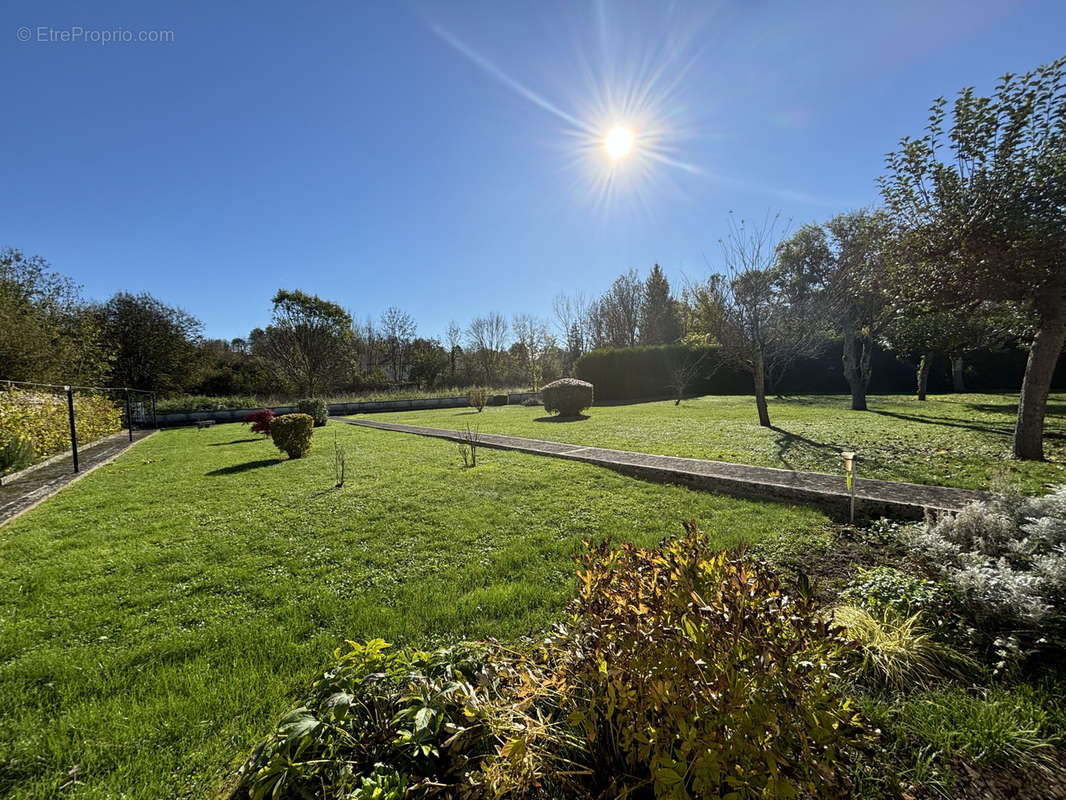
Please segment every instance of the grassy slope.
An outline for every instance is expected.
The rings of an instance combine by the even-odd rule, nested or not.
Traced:
[[[571,557],[584,537],[626,539],[647,545],[680,531],[679,520],[696,517],[720,546],[773,537],[797,541],[824,540],[830,527],[819,512],[736,500],[635,481],[599,468],[533,456],[485,450],[477,470],[463,470],[450,443],[335,424],[316,432],[316,450],[303,461],[281,461],[269,441],[253,440],[242,425],[164,431],[0,531],[0,796],[106,798],[200,797],[219,787],[239,757],[293,701],[344,638],[382,637],[424,645],[458,636],[514,638],[543,630],[573,590]],[[334,433],[350,448],[348,484],[334,490],[330,458]]]
[[[677,456],[709,459],[801,470],[840,472],[840,450],[851,449],[858,451],[860,476],[983,489],[1002,479],[1031,493],[1042,492],[1044,484],[1066,482],[1066,396],[1052,396],[1046,424],[1045,462],[1018,462],[1010,459],[1017,396],[972,394],[940,397],[924,402],[901,396],[870,397],[870,412],[850,412],[847,398],[840,396],[799,397],[769,401],[772,429],[759,428],[752,397],[703,397],[684,401],[678,407],[671,401],[593,408],[587,421],[554,422],[538,407],[489,407],[479,414],[466,408],[377,414],[367,418],[454,429],[477,424],[482,431]]]

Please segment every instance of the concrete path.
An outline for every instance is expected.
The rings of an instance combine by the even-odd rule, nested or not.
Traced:
[[[70,453],[62,454],[21,472],[4,478],[0,486],[0,527],[47,499],[63,488],[113,460],[132,446],[127,431],[123,430],[79,450],[79,472],[74,474]],[[133,445],[153,434],[154,430],[134,431]]]
[[[847,515],[850,502],[843,475],[795,471],[716,461],[665,456],[484,433],[480,433],[480,446],[563,458],[606,467],[635,477],[667,483],[676,483],[736,496],[814,505]],[[973,500],[988,500],[991,494],[971,490],[857,478],[855,482],[856,516],[920,519],[926,510],[956,511]],[[339,421],[366,427],[459,441],[462,435],[457,431],[341,417]]]

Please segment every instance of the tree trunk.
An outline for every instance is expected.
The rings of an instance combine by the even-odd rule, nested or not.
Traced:
[[[869,380],[870,364],[870,355],[864,341],[861,353],[857,354],[860,339],[855,328],[850,324],[845,324],[844,329],[844,342],[842,360],[843,370],[851,392],[851,410],[867,410],[866,395],[866,389]]]
[[[755,355],[753,369],[754,389],[760,427],[771,427],[767,406],[765,382],[765,364],[762,352],[760,352]]]
[[[923,354],[920,359],[917,374],[917,400],[922,401],[927,401],[927,384],[930,367],[931,358],[930,354]]]
[[[1042,442],[1046,404],[1054,371],[1066,337],[1066,275],[1058,281],[1054,290],[1048,293],[1046,301],[1038,306],[1039,326],[1031,346],[1021,389],[1014,440],[1014,455],[1019,459],[1043,460]]]
[[[951,356],[951,368],[953,387],[954,393],[965,393],[966,389],[963,372],[964,366],[963,358],[961,355]]]

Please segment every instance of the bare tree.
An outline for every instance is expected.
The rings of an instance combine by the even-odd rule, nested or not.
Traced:
[[[667,387],[673,391],[675,398],[675,406],[679,405],[684,396],[699,375],[704,364],[710,352],[706,347],[696,348],[685,347],[676,349],[669,357],[668,369],[671,382]]]
[[[381,329],[392,379],[399,382],[404,379],[411,344],[416,332],[416,324],[412,317],[398,308],[390,306],[381,316]]]
[[[527,314],[519,314],[514,316],[512,326],[516,340],[521,345],[524,371],[534,391],[538,391],[542,373],[542,360],[548,348],[554,346],[554,341],[549,332],[545,323],[537,317]]]
[[[446,338],[448,344],[450,365],[450,377],[454,384],[456,373],[456,366],[458,354],[461,352],[462,330],[454,321],[451,321],[447,329]]]
[[[468,350],[478,366],[486,385],[492,385],[497,376],[500,360],[507,344],[508,326],[506,319],[497,312],[491,312],[485,316],[475,318],[467,329],[466,336]]]
[[[638,343],[645,291],[645,284],[639,277],[637,271],[633,269],[617,278],[609,291],[602,296],[596,305],[597,326],[599,335],[610,347],[633,347]]]
[[[794,295],[776,262],[780,238],[776,230],[779,217],[775,216],[758,226],[748,226],[730,216],[730,232],[722,243],[726,273],[712,275],[707,283],[688,292],[693,308],[694,323],[698,331],[710,335],[719,345],[723,360],[751,373],[760,426],[770,427],[766,396],[767,379],[777,378],[797,357],[817,355],[825,340],[823,325],[818,320],[813,303]]]

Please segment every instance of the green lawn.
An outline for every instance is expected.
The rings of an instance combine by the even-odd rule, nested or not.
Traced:
[[[1066,395],[1051,396],[1046,423],[1045,462],[1020,462],[1010,458],[1017,395],[947,395],[923,402],[903,396],[871,396],[869,412],[851,412],[847,396],[811,396],[769,400],[772,429],[759,427],[752,397],[708,396],[683,401],[679,407],[670,401],[592,408],[588,420],[560,422],[546,416],[542,407],[487,407],[481,414],[468,408],[366,415],[371,419],[454,429],[476,424],[482,431],[667,455],[718,460],[809,471],[841,472],[841,450],[858,451],[860,476],[985,490],[1004,481],[1030,493],[1043,493],[1047,484],[1066,483]]]
[[[645,545],[679,532],[681,519],[696,518],[721,547],[756,540],[825,545],[833,529],[816,510],[750,502],[641,482],[603,469],[555,459],[485,450],[476,469],[463,470],[452,443],[331,423],[317,432],[313,454],[300,461],[280,460],[275,448],[240,425],[164,431],[0,531],[0,795],[16,798],[201,798],[222,786],[238,760],[327,664],[342,639],[375,637],[424,645],[451,638],[493,636],[511,640],[544,630],[574,590],[572,557],[583,538],[627,539]],[[544,437],[609,435],[609,444],[633,446],[622,432],[651,437],[654,425],[675,418],[664,441],[683,441],[709,417],[716,401],[704,400],[674,408],[661,405],[596,410],[590,422],[570,426],[535,423],[536,409],[489,410],[476,421],[535,432]],[[349,482],[334,490],[331,460],[334,436],[349,449]],[[447,411],[441,420],[470,420]]]

